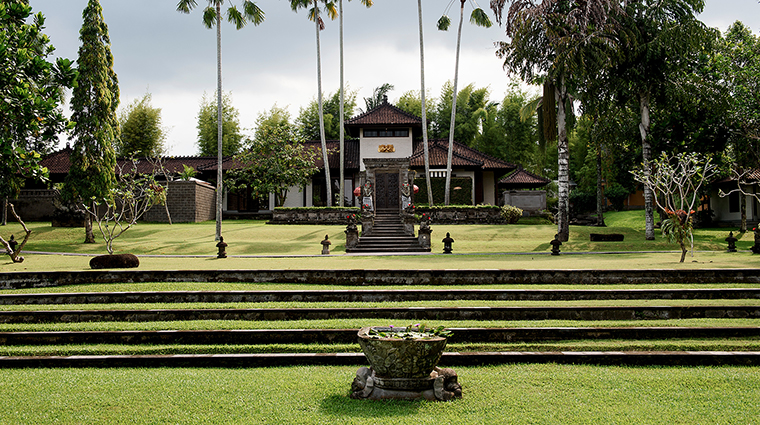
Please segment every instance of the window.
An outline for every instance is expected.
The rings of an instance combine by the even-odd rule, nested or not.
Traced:
[[[740,193],[738,192],[733,192],[728,195],[729,206],[729,212],[732,213],[736,213],[740,212]]]
[[[366,129],[363,131],[363,135],[365,138],[376,137],[409,137],[409,129],[397,130],[372,130]]]

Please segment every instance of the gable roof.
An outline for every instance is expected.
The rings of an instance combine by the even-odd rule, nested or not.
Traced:
[[[364,113],[349,119],[345,122],[346,129],[357,129],[361,127],[376,126],[396,126],[421,128],[422,124],[421,118],[413,114],[407,112],[387,102],[387,98],[385,98],[383,103],[376,107]]]
[[[518,166],[493,157],[458,142],[454,141],[452,153],[452,167],[509,172]],[[445,168],[447,165],[448,153],[448,139],[431,139],[429,142],[429,166],[437,168]],[[414,151],[410,159],[411,166],[415,168],[420,168],[424,167],[424,147],[422,141],[415,141]]]
[[[550,183],[550,180],[537,175],[520,168],[518,170],[502,178],[498,183],[499,186],[507,188],[535,188],[542,187]]]

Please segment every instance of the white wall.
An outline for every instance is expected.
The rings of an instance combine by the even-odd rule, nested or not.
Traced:
[[[360,139],[360,171],[365,171],[364,158],[410,158],[413,152],[412,135],[412,129],[409,127],[409,137],[373,137],[365,138],[363,129],[362,128]],[[379,152],[380,145],[393,145],[395,152]]]

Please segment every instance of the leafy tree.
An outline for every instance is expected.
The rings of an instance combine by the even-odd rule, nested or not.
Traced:
[[[684,65],[686,57],[703,43],[706,28],[695,16],[703,10],[704,0],[637,0],[624,3],[625,11],[617,16],[621,26],[619,38],[623,44],[620,50],[624,55],[617,60],[612,70],[611,84],[625,89],[636,104],[640,112],[639,130],[644,164],[652,159],[651,130],[651,109],[654,102],[659,100],[663,104],[661,109],[668,109],[673,106],[667,94],[668,87],[673,88],[671,84],[680,79],[677,74],[685,75]],[[645,237],[649,240],[654,239],[654,216],[652,192],[645,185]],[[675,141],[684,141],[679,137],[674,137]]]
[[[455,64],[454,81],[452,90],[451,115],[449,128],[457,129],[455,125],[457,104],[457,91],[460,49],[461,42],[462,26],[464,18],[464,11],[466,0],[460,0],[460,17],[458,26]],[[454,132],[449,131],[449,140],[446,175],[445,196],[444,204],[449,206],[450,200],[450,195],[449,193],[452,168]],[[489,27],[493,25],[483,9],[475,8],[471,14],[470,18],[470,22],[481,27]],[[450,25],[450,18],[444,14],[439,20],[437,25],[439,30],[447,30]]]
[[[255,197],[267,196],[271,193],[275,193],[277,205],[284,205],[289,188],[294,187],[302,187],[308,184],[318,169],[314,164],[318,156],[317,152],[306,148],[297,138],[293,126],[289,124],[289,113],[276,105],[267,113],[259,115],[255,135],[250,147],[234,157],[239,168],[230,170],[228,184],[233,190],[250,189]]]
[[[116,114],[119,101],[119,88],[116,74],[113,69],[113,56],[110,49],[110,40],[107,26],[103,20],[102,9],[98,0],[90,0],[83,12],[83,23],[80,33],[81,46],[78,53],[78,66],[79,76],[71,101],[72,119],[75,123],[71,135],[74,140],[70,169],[64,187],[64,198],[88,204],[94,199],[107,198],[115,182],[116,157],[113,143],[119,138],[119,125]],[[95,243],[91,217],[86,215],[85,223],[86,243]]]
[[[519,89],[516,84],[512,84],[509,90],[495,113],[489,111],[486,122],[483,126],[483,132],[477,143],[478,148],[488,154],[506,161],[522,165],[525,168],[542,175],[545,171],[540,169],[536,160],[537,137],[536,130],[536,117],[532,115],[523,120],[519,112],[528,101],[527,93]]]
[[[63,91],[74,84],[76,73],[68,59],[58,59],[55,64],[47,60],[54,50],[47,36],[43,33],[45,18],[41,13],[33,14],[27,1],[0,1],[0,91],[0,194],[0,199],[16,198],[26,178],[47,179],[47,170],[39,165],[40,155],[38,150],[46,150],[57,141],[57,134],[68,126],[68,120],[63,116],[60,105],[63,101]],[[13,214],[25,229],[26,237],[15,249],[0,236],[0,243],[14,262],[24,261],[20,254],[31,233],[16,214],[12,204],[3,203],[3,224],[5,224],[5,204],[9,205]],[[32,16],[32,23],[26,22]]]
[[[339,197],[339,206],[344,206],[344,188],[345,180],[344,176],[345,158],[345,132],[344,125],[345,115],[344,111],[345,103],[344,63],[344,45],[343,4],[343,0],[339,0],[339,24],[340,32],[339,36],[340,52],[340,93],[339,116],[339,175],[339,191],[341,195]],[[368,8],[373,5],[373,0],[361,0],[361,3]]]
[[[330,175],[330,171],[326,141],[323,106],[322,91],[320,31],[324,29],[325,25],[319,13],[319,2],[323,3],[327,14],[331,19],[335,19],[338,13],[335,7],[334,1],[322,0],[290,0],[292,10],[297,11],[298,9],[311,7],[308,14],[309,19],[315,22],[317,54],[317,85],[319,132],[322,148],[323,159],[325,166],[325,185],[327,193],[327,206],[332,206],[332,181]]]
[[[150,106],[151,95],[147,93],[140,99],[136,99],[122,111],[119,117],[121,132],[121,137],[116,146],[117,155],[121,157],[155,157],[160,156],[164,153],[165,131],[161,124],[161,109]]]
[[[524,81],[534,83],[543,78],[545,91],[543,106],[544,111],[555,111],[553,102],[556,98],[556,111],[558,163],[558,236],[560,241],[567,241],[569,237],[569,150],[566,123],[568,116],[566,106],[570,104],[569,91],[574,77],[581,80],[590,63],[609,60],[610,35],[615,22],[610,18],[620,5],[612,0],[592,0],[588,1],[562,0],[493,0],[490,5],[496,16],[497,22],[505,24],[506,34],[511,41],[497,43],[497,55],[505,60],[503,65],[509,74],[519,74]],[[505,17],[504,12],[507,4],[511,4]],[[596,71],[600,67],[595,65],[589,70]]]
[[[651,163],[652,172],[644,172],[650,168],[650,164],[644,163],[637,169],[632,172],[636,180],[649,187],[656,194],[654,198],[657,206],[667,214],[668,219],[663,221],[661,228],[663,235],[667,236],[671,242],[678,243],[682,251],[680,262],[684,262],[687,251],[686,240],[691,241],[691,247],[693,252],[692,216],[694,212],[693,208],[699,200],[701,188],[716,175],[717,167],[711,160],[709,156],[705,158],[695,153],[681,153],[673,155],[662,153],[660,157]]]
[[[305,140],[320,140],[319,119],[319,108],[316,100],[312,100],[306,108],[300,108],[298,117],[296,118],[295,123],[299,137]],[[338,118],[340,114],[339,110],[340,96],[339,90],[328,96],[323,105],[323,120],[326,139],[334,140],[339,138],[340,127]],[[344,118],[349,118],[353,115],[356,108],[356,100],[357,92],[349,89],[344,92]]]
[[[218,148],[220,144],[218,140],[218,117],[216,99],[208,98],[204,92],[197,118],[198,139],[197,143],[200,156],[218,156]],[[222,150],[221,152],[222,156],[232,156],[239,152],[244,138],[239,121],[239,111],[232,106],[231,94],[227,93],[222,97],[222,121],[223,135],[221,143]]]
[[[209,29],[216,26],[217,56],[217,139],[217,169],[216,214],[216,231],[215,240],[220,240],[221,234],[223,184],[222,179],[222,160],[224,132],[223,124],[226,120],[223,104],[221,47],[221,26],[222,14],[221,7],[225,0],[208,0],[208,6],[204,9],[203,16],[204,25]],[[243,0],[242,12],[232,5],[227,8],[227,20],[240,30],[250,22],[257,26],[265,20],[264,12],[253,2],[249,0]],[[179,0],[177,10],[184,13],[190,13],[197,5],[197,0]]]

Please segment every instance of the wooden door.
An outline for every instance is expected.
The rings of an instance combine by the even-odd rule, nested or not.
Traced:
[[[399,206],[399,174],[384,173],[376,174],[376,209],[391,209],[398,210]]]

